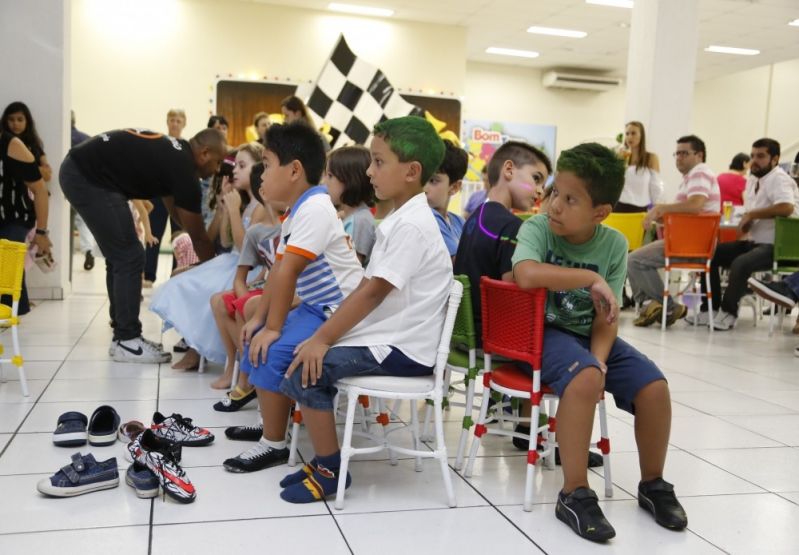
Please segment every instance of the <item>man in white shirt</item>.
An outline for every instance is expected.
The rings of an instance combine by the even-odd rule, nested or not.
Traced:
[[[799,217],[799,190],[793,179],[778,166],[780,155],[780,144],[775,140],[763,137],[752,144],[750,173],[744,194],[744,204],[745,212],[739,224],[739,236],[748,235],[741,240],[718,245],[711,266],[711,289],[714,299],[722,298],[718,314],[714,319],[714,329],[725,331],[733,328],[737,318],[740,299],[746,294],[748,278],[755,272],[771,269],[773,261],[773,248],[775,233],[774,217]],[[722,297],[719,273],[719,268],[730,268],[728,285]],[[699,323],[707,325],[707,307],[703,305]]]
[[[673,204],[657,204],[648,212],[644,221],[644,228],[649,229],[652,223],[659,220],[667,213],[683,213],[692,214],[720,212],[720,192],[716,176],[705,162],[706,150],[704,142],[694,134],[678,138],[674,155],[676,168],[684,175]],[[659,272],[665,265],[664,240],[656,240],[634,251],[628,256],[628,278],[632,288],[634,301],[642,305],[648,301],[647,305],[643,307],[633,325],[645,327],[661,320],[664,284]],[[685,306],[669,298],[666,322],[669,326],[686,314],[687,310]]]

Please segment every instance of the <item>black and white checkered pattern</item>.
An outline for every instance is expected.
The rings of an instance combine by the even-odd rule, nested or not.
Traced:
[[[405,101],[389,82],[381,70],[360,59],[351,51],[342,34],[330,58],[326,63],[307,101],[307,106],[318,119],[331,125],[332,147],[355,143],[360,144],[367,144],[374,125],[387,119],[409,115],[425,116],[423,110]]]

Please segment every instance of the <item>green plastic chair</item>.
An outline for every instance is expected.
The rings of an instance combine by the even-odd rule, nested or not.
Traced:
[[[776,280],[781,275],[791,274],[799,270],[799,223],[799,218],[791,218],[777,217],[775,221],[775,234],[772,275]],[[774,333],[776,310],[779,316],[779,328],[782,328],[785,314],[785,309],[772,304],[769,325],[769,337]]]

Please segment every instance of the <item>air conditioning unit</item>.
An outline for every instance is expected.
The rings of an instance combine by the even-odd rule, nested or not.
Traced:
[[[622,83],[620,78],[598,76],[593,75],[572,73],[565,73],[557,71],[551,71],[544,73],[542,79],[542,83],[545,88],[558,88],[588,90],[601,92],[610,90],[618,86]]]

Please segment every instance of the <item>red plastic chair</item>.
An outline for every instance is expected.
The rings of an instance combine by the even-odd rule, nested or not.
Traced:
[[[669,284],[670,272],[674,270],[700,271],[705,273],[709,314],[709,328],[712,334],[713,328],[713,313],[712,296],[710,284],[710,266],[718,240],[720,218],[720,214],[688,214],[670,213],[664,215],[665,266],[663,308],[662,313],[662,330],[666,330],[667,308],[669,293]],[[672,262],[673,258],[681,259],[677,262]]]
[[[541,383],[541,363],[543,347],[544,320],[547,291],[543,289],[521,289],[515,284],[481,277],[483,344],[486,370],[491,368],[491,355],[498,355],[527,363],[534,369],[532,378],[510,362],[483,374],[483,399],[467,466],[464,475],[470,477],[483,434],[490,433],[505,436],[539,439],[530,442],[530,448],[527,455],[527,472],[524,499],[524,511],[532,511],[536,463],[543,457],[548,468],[554,468],[557,401],[558,397],[550,388]],[[513,398],[530,399],[532,407],[530,436],[507,430],[486,427],[488,400],[492,390]],[[600,448],[604,461],[605,497],[613,497],[610,465],[610,442],[608,436],[604,395],[598,402],[601,437],[593,446]],[[548,402],[548,420],[546,425],[538,426],[541,402]],[[536,449],[536,444],[540,444],[543,450],[539,453]]]

